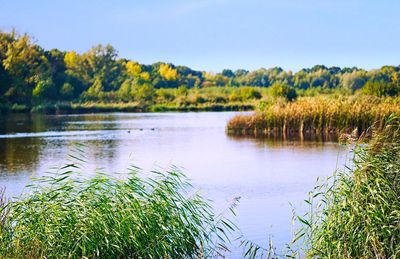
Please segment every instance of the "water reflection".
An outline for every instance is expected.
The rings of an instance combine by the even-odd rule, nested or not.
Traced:
[[[285,135],[279,134],[260,135],[248,136],[240,136],[228,134],[230,138],[239,141],[248,140],[252,140],[256,142],[265,143],[269,143],[272,145],[286,145],[287,143],[291,143],[299,145],[306,145],[313,144],[324,145],[325,142],[338,142],[338,136],[335,134],[328,134],[330,135],[322,134],[302,134],[304,135],[296,134]]]
[[[35,171],[36,167],[39,162],[42,149],[44,146],[44,140],[40,138],[5,138],[0,140],[0,170],[1,174],[17,174],[21,171],[28,171],[32,172]]]

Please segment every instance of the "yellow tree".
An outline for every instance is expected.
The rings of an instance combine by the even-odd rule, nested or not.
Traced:
[[[166,80],[171,81],[175,81],[177,78],[177,70],[171,67],[170,65],[166,64],[161,64],[158,71],[160,75],[166,79]]]
[[[150,79],[150,74],[147,72],[143,72],[142,69],[141,65],[137,62],[133,61],[128,61],[125,66],[127,73],[132,79],[140,79],[143,81],[148,82]]]
[[[33,88],[41,81],[50,79],[50,65],[48,60],[44,54],[44,51],[37,45],[31,43],[29,36],[25,35],[13,41],[8,43],[6,52],[4,54],[4,59],[2,62],[3,67],[11,79],[10,86],[5,95],[11,102],[28,102],[32,94]]]
[[[88,84],[92,81],[91,74],[89,71],[87,62],[84,62],[84,58],[80,55],[78,54],[74,51],[70,51],[65,54],[64,58],[64,62],[67,68],[66,73],[70,76],[76,77],[77,78],[83,82]]]
[[[134,61],[128,61],[125,66],[128,75],[134,78],[138,77],[142,73],[142,69],[139,63],[138,63]]]

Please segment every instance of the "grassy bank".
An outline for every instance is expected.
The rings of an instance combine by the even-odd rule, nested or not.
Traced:
[[[255,87],[210,87],[198,89],[189,89],[183,87],[176,89],[168,89],[164,88],[151,91],[137,100],[127,100],[111,99],[106,101],[96,100],[79,101],[79,100],[59,102],[43,102],[29,105],[0,103],[0,112],[29,113],[59,114],[82,113],[111,112],[143,112],[166,111],[233,111],[254,110],[260,102],[261,98],[269,96],[267,88]]]
[[[229,231],[233,230],[233,226],[221,216],[214,214],[208,202],[195,192],[182,173],[175,169],[165,173],[153,172],[150,178],[139,177],[137,168],[132,168],[126,179],[117,179],[105,174],[99,174],[89,179],[78,177],[79,173],[75,172],[80,163],[66,165],[56,174],[35,180],[29,188],[29,193],[12,202],[1,200],[0,221],[0,258],[26,257],[31,258],[56,258],[60,257],[71,258],[122,258],[198,258],[218,255],[226,251],[225,243],[228,239]]]
[[[400,114],[400,99],[396,98],[381,98],[369,96],[333,96],[301,97],[292,102],[280,101],[269,103],[253,114],[236,116],[230,120],[227,126],[228,133],[232,135],[245,136],[286,135],[318,135],[323,134],[327,135],[331,134],[336,135],[345,132],[349,133],[354,132],[356,135],[367,129],[375,122],[384,122],[393,113]]]
[[[354,165],[348,170],[339,172],[323,184],[316,187],[310,194],[310,198],[306,201],[310,209],[306,215],[299,217],[302,227],[296,235],[296,244],[300,246],[301,250],[295,253],[304,254],[311,258],[400,258],[400,252],[400,126],[400,120],[396,118],[386,125],[382,131],[375,133],[370,143],[366,146],[359,146],[355,148],[355,154]]]
[[[253,103],[227,103],[223,104],[207,103],[186,105],[168,104],[152,104],[130,103],[102,103],[89,102],[85,103],[67,103],[45,104],[34,106],[31,108],[23,105],[13,106],[3,106],[0,113],[29,113],[52,114],[78,114],[89,113],[112,112],[159,112],[174,111],[178,112],[193,111],[247,111],[254,110],[257,104]]]

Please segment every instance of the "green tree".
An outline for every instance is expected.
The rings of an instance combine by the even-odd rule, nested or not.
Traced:
[[[6,98],[5,98],[4,94],[9,88],[11,84],[11,78],[4,66],[3,61],[6,57],[7,50],[9,45],[15,41],[16,39],[15,30],[10,33],[2,32],[0,29],[0,101],[6,102]]]
[[[262,97],[261,93],[252,87],[241,87],[240,90],[241,101],[242,100],[258,99],[262,98]]]
[[[1,61],[11,80],[10,86],[4,94],[9,101],[15,103],[20,103],[29,104],[32,96],[33,90],[40,81],[49,79],[50,75],[49,70],[50,66],[48,61],[44,54],[43,50],[38,46],[31,43],[28,35],[24,35],[8,44],[4,59]]]
[[[73,85],[67,82],[65,83],[64,83],[60,90],[60,92],[62,100],[69,100],[73,99],[74,95],[74,89]]]
[[[54,93],[60,93],[60,95],[55,94],[52,96],[52,100],[62,100],[66,98],[66,97],[62,92],[62,88],[67,81],[70,85],[71,84],[68,79],[69,79],[66,74],[66,67],[64,62],[65,52],[60,51],[56,49],[53,49],[49,51],[45,51],[45,55],[50,64],[49,75],[51,79],[54,89]],[[72,95],[71,98],[72,98],[74,94],[72,91]]]
[[[224,76],[229,78],[233,78],[235,75],[233,71],[229,69],[224,69],[221,74]]]
[[[105,96],[104,89],[104,87],[100,78],[96,78],[96,79],[91,87],[90,87],[82,94],[82,98],[86,100],[93,100],[91,101],[98,100],[103,100]]]
[[[156,93],[154,87],[150,84],[149,83],[145,83],[145,84],[134,86],[131,93],[134,99],[135,100],[141,102],[152,102],[156,96]]]
[[[368,81],[362,89],[362,92],[365,94],[377,96],[381,97],[382,96],[394,96],[398,95],[399,91],[399,87],[393,83],[389,83],[381,81]]]
[[[270,91],[271,95],[275,97],[283,97],[288,100],[291,101],[295,100],[297,98],[297,94],[296,90],[292,87],[285,84],[278,83],[275,83],[271,86]]]
[[[133,80],[129,79],[128,79],[124,81],[121,86],[118,90],[117,93],[117,97],[118,99],[126,102],[131,100],[132,98],[132,90]]]
[[[365,71],[359,70],[360,71],[355,70],[353,72],[347,73],[342,74],[341,78],[340,79],[340,84],[345,88],[350,90],[354,92],[355,91],[363,87],[367,81],[369,79],[368,78]]]
[[[117,90],[122,83],[121,70],[121,63],[117,62],[117,51],[110,45],[103,46],[101,45],[97,45],[84,54],[80,55],[74,52],[66,52],[64,60],[67,69],[66,73],[75,79],[80,83],[79,86],[81,92],[86,90],[90,87],[94,85],[95,81],[100,81],[103,91],[108,91]]]
[[[53,85],[53,82],[50,80],[42,80],[38,82],[36,86],[33,90],[32,93],[32,95],[38,102],[52,100],[56,94],[56,90]]]

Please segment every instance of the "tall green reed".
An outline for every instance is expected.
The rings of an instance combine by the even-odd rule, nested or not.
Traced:
[[[135,167],[130,167],[125,177],[118,178],[105,173],[97,173],[91,177],[85,177],[81,167],[85,163],[82,152],[72,156],[72,160],[56,172],[34,180],[28,187],[28,193],[13,201],[1,203],[0,221],[1,225],[0,242],[0,256],[5,258],[14,257],[92,257],[173,258],[196,258],[221,256],[228,251],[227,244],[230,240],[230,235],[236,228],[233,222],[221,215],[214,213],[209,201],[204,199],[193,188],[188,180],[179,169],[173,168],[165,172],[153,171],[147,177],[141,176],[141,170]]]
[[[308,257],[341,258],[398,258],[400,254],[400,124],[399,118],[392,116],[384,126],[383,130],[376,131],[368,145],[357,145],[354,150],[355,154],[353,165],[345,170],[339,171],[327,181],[319,185],[310,193],[309,198],[306,202],[309,206],[309,211],[304,215],[297,217],[302,226],[295,235],[292,246],[297,248],[292,254],[293,256],[304,255]]]
[[[400,258],[400,118],[392,114],[383,126],[379,125],[371,130],[372,137],[366,145],[364,139],[360,138],[357,143],[353,143],[354,158],[351,165],[342,170],[337,170],[332,176],[325,180],[319,180],[313,190],[309,192],[308,198],[304,201],[307,209],[303,215],[297,215],[293,209],[293,220],[296,228],[293,239],[282,253],[278,253],[270,240],[268,247],[263,247],[249,241],[242,243],[246,250],[246,255],[250,258],[391,258]]]

